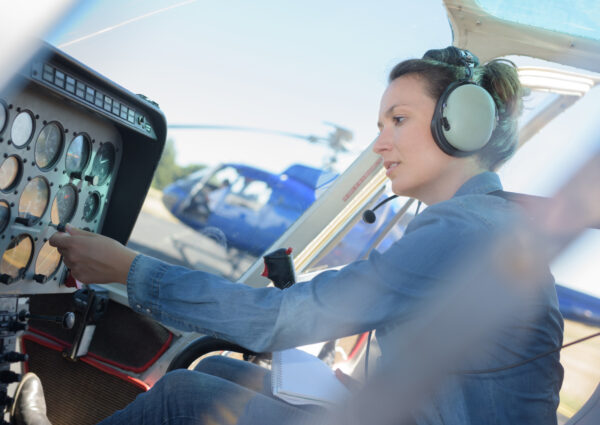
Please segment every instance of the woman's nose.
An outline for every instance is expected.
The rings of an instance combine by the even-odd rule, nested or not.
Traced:
[[[385,150],[389,149],[389,144],[388,137],[385,130],[383,129],[382,129],[376,139],[372,149],[374,153],[378,154],[382,154]]]

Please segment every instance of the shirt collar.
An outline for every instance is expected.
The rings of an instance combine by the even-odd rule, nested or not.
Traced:
[[[463,184],[454,195],[453,197],[474,194],[484,194],[503,189],[499,177],[496,173],[490,171],[486,171],[472,177]]]

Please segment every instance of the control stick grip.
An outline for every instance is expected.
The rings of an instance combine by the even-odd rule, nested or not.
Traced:
[[[281,248],[265,255],[263,258],[265,267],[262,275],[270,279],[277,288],[284,289],[292,286],[295,282],[295,271],[291,255],[292,251],[292,248]]]

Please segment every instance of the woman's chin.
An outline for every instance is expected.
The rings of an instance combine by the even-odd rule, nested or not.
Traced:
[[[391,183],[391,189],[393,193],[399,196],[403,196],[412,197],[414,192],[413,188],[409,185],[406,184],[406,181],[397,181],[392,180]]]

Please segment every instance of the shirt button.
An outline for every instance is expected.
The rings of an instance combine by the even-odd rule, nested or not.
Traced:
[[[146,313],[150,314],[151,313],[151,309],[147,308],[146,311]]]
[[[142,308],[140,304],[137,304],[136,307],[139,311],[141,308]]]

